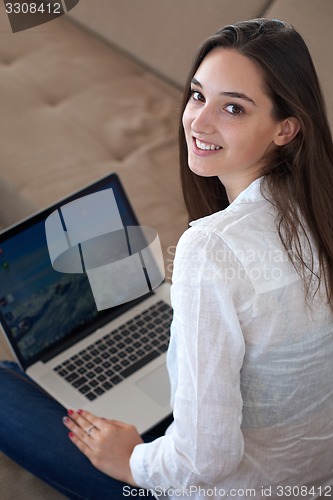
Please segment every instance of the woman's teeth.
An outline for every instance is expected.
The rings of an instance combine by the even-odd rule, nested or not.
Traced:
[[[199,149],[204,150],[217,150],[221,149],[221,146],[211,144],[207,144],[200,141],[196,138],[195,139],[196,145]]]

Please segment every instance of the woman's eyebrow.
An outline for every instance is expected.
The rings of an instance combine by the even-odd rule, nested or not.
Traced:
[[[242,99],[246,100],[256,106],[256,104],[254,100],[250,97],[243,93],[237,92],[221,92],[220,95],[234,98]],[[203,88],[201,83],[194,77],[193,77],[191,83],[201,88]]]
[[[193,77],[191,81],[191,83],[195,84],[195,85],[200,87],[201,89],[202,87],[202,86],[200,82],[194,77]]]
[[[256,106],[256,104],[254,100],[245,94],[244,93],[234,92],[221,92],[220,95],[227,96],[229,97],[242,99],[246,100]]]

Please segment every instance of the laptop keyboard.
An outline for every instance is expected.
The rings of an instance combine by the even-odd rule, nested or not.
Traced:
[[[143,366],[167,350],[169,342],[172,313],[172,308],[163,301],[159,301],[124,324],[107,334],[102,338],[54,368],[57,373],[68,382],[90,401],[100,396]]]

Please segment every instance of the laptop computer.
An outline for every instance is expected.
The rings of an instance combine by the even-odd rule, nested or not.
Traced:
[[[64,250],[68,236],[70,221],[65,212],[66,207],[80,206],[83,199],[94,202],[94,196],[100,193],[102,198],[111,195],[117,209],[117,221],[125,228],[133,228],[140,233],[138,221],[117,175],[110,174],[23,221],[3,231],[0,235],[0,320],[3,332],[20,366],[34,381],[67,408],[84,408],[98,415],[135,424],[141,433],[147,431],[171,413],[169,404],[170,388],[166,365],[166,356],[172,312],[170,302],[170,286],[165,281],[155,288],[148,279],[153,275],[146,262],[137,248],[129,252],[132,257],[139,253],[147,287],[133,294],[128,301],[126,297],[116,300],[123,281],[118,269],[118,279],[108,280],[106,289],[112,290],[112,301],[100,306],[104,291],[96,289],[96,277],[91,275],[98,266],[98,262],[86,270],[83,265],[98,252],[89,248],[85,255],[83,245],[73,245],[76,249],[75,258]],[[141,234],[139,247],[150,246],[145,234]],[[111,241],[99,237],[99,251]],[[125,240],[129,246],[131,242],[127,230]],[[74,267],[80,259],[83,269]],[[103,205],[101,211],[107,211]]]

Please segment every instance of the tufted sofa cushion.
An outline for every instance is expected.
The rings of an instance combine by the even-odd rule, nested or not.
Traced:
[[[111,171],[119,173],[138,213],[140,221],[156,228],[159,232],[164,252],[175,244],[186,223],[185,211],[181,200],[178,176],[178,158],[176,137],[180,92],[146,71],[141,67],[65,19],[59,19],[25,32],[12,34],[4,16],[0,16],[0,105],[2,117],[0,124],[0,219],[7,225],[32,212],[51,203],[83,185]]]
[[[2,500],[65,500],[65,497],[57,491],[32,475],[13,462],[1,453],[0,454],[0,462],[1,466],[0,475],[0,496]]]

